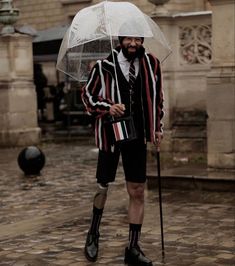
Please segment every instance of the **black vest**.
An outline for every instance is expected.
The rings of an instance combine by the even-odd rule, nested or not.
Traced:
[[[131,98],[130,97],[130,88],[131,90],[129,83],[126,79],[122,72],[120,67],[118,63],[116,68],[117,74],[117,78],[119,83],[119,87],[121,98],[121,102],[125,105],[126,109],[125,114],[126,116],[130,115],[130,111],[131,109],[131,114],[133,117],[136,130],[138,138],[139,137],[143,137],[144,135],[144,116],[142,108],[142,84],[141,80],[140,69],[136,79],[135,84]]]

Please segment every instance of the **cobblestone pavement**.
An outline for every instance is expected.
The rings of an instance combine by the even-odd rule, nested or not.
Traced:
[[[17,159],[20,149],[1,149],[0,159],[0,266],[12,265],[17,266],[44,266],[51,265],[84,266],[96,265],[119,266],[123,265],[123,255],[128,236],[127,211],[128,200],[123,179],[122,167],[119,168],[116,182],[111,185],[101,227],[100,252],[98,261],[94,263],[87,262],[83,254],[83,249],[89,222],[93,196],[96,186],[94,178],[97,152],[92,142],[56,143],[45,143],[40,146],[46,155],[46,164],[40,177],[25,177],[17,165]],[[148,189],[146,193],[146,204],[145,217],[141,239],[141,245],[146,254],[154,261],[154,265],[185,266],[220,266],[235,265],[235,216],[235,194],[231,192],[221,192],[196,190],[185,190],[163,189],[163,202],[165,249],[165,258],[163,259],[161,253],[161,242],[159,220],[158,194],[156,189]]]

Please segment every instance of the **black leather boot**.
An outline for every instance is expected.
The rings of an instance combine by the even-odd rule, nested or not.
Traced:
[[[139,246],[135,246],[137,247],[127,248],[125,250],[125,255],[124,262],[130,266],[151,266],[153,265],[151,260],[147,258],[141,250]]]
[[[97,259],[98,253],[98,249],[99,233],[93,234],[92,234],[89,232],[88,231],[86,242],[84,251],[85,253],[86,258],[90,261],[95,262]]]

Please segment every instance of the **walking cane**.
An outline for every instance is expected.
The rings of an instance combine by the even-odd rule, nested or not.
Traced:
[[[159,196],[159,201],[160,217],[161,234],[162,256],[163,258],[165,257],[164,240],[163,224],[163,220],[162,205],[162,200],[161,183],[160,166],[160,149],[161,148],[157,147],[157,163],[158,179]]]

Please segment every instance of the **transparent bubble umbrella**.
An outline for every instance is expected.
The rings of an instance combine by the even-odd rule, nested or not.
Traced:
[[[171,52],[170,47],[158,25],[148,16],[133,4],[128,2],[116,2],[104,1],[98,4],[90,6],[79,11],[74,18],[63,39],[57,59],[57,69],[63,72],[76,80],[80,81],[85,79],[95,60],[104,58],[112,51],[118,37],[119,36],[145,37],[144,44],[145,48],[152,47],[157,51],[157,55],[156,55],[161,62],[165,60]]]

